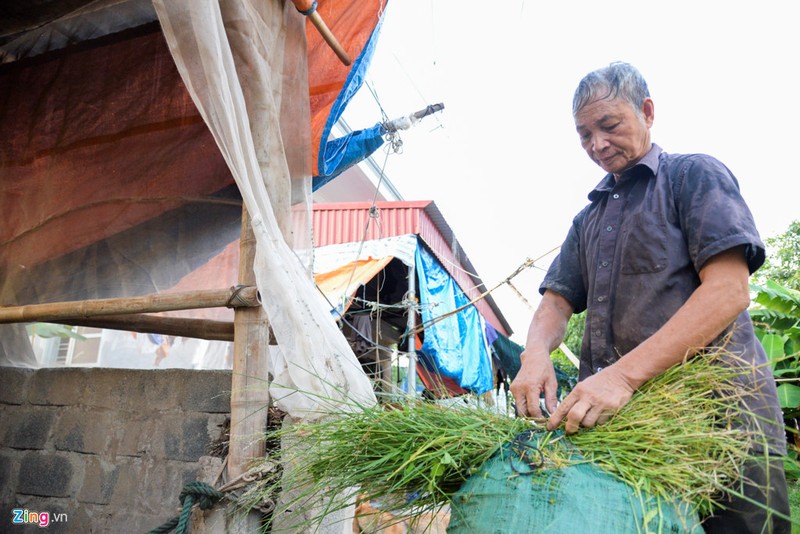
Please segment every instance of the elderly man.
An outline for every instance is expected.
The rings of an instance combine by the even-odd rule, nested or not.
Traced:
[[[639,71],[627,63],[615,63],[584,76],[573,98],[573,116],[583,149],[607,174],[589,195],[589,203],[575,218],[559,253],[541,285],[542,300],[530,324],[521,369],[511,387],[520,414],[541,418],[540,395],[551,414],[547,427],[552,430],[564,421],[567,433],[602,423],[628,402],[636,389],[698,349],[725,341],[727,351],[741,355],[758,367],[755,387],[761,393],[748,404],[747,411],[756,414],[749,423],[765,440],[751,445],[755,451],[766,451],[774,456],[747,464],[743,478],[746,498],[723,502],[726,508],[703,522],[707,532],[789,532],[789,523],[750,501],[754,500],[787,516],[789,511],[782,457],[786,452],[785,434],[774,383],[763,348],[755,336],[746,308],[749,304],[749,275],[763,264],[765,252],[749,209],[741,197],[736,179],[724,165],[710,156],[668,154],[650,140],[650,129],[654,121],[654,103]],[[585,332],[582,345],[579,383],[560,405],[556,406],[556,380],[549,354],[561,343],[571,314],[587,310]]]

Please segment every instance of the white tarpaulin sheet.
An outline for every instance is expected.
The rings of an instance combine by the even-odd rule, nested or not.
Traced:
[[[301,188],[292,188],[292,179],[280,127],[281,100],[291,96],[283,94],[285,32],[270,31],[276,26],[264,22],[300,16],[289,2],[237,0],[155,0],[154,4],[165,36],[181,76],[233,175],[249,212],[256,240],[255,276],[278,346],[272,348],[270,367],[275,379],[271,389],[276,405],[293,416],[313,417],[315,412],[326,409],[319,400],[346,397],[364,403],[375,402],[372,386],[327,309],[321,306],[310,273],[287,243],[292,233],[290,211],[303,192]],[[304,177],[310,182],[310,166]]]

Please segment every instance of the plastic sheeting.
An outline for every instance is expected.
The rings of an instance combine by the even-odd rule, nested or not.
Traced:
[[[321,306],[308,272],[288,245],[284,236],[291,234],[290,199],[291,174],[284,150],[284,140],[278,126],[283,96],[290,98],[281,85],[303,75],[300,69],[291,71],[292,79],[286,73],[292,66],[291,48],[287,44],[300,16],[290,3],[265,1],[156,0],[154,4],[172,55],[188,91],[209,128],[238,186],[250,216],[256,241],[255,275],[278,345],[270,347],[270,361],[274,379],[270,389],[277,406],[295,417],[317,417],[329,410],[328,406],[346,398],[366,403],[376,402],[371,384],[328,311]],[[282,20],[287,32],[272,32],[275,20]]]
[[[493,375],[480,314],[473,304],[458,312],[454,313],[426,327],[421,351],[428,357],[432,359],[436,369],[443,375],[453,378],[463,388],[481,394],[490,391],[493,386]],[[447,272],[425,248],[417,247],[416,266],[419,283],[418,291],[421,305],[423,325],[427,324],[436,318],[444,316],[469,303],[469,300]]]
[[[344,66],[324,41],[314,26],[307,23],[306,33],[308,42],[312,129],[314,190],[368,156],[383,144],[384,128],[379,124],[334,139],[330,137],[331,132],[352,97],[362,85],[376,45],[387,0],[326,0],[317,8],[320,14],[348,52],[355,60],[351,66]],[[68,6],[67,12],[53,19],[45,7],[33,5],[21,10],[34,13],[41,9],[41,16],[49,19],[34,31],[24,32],[0,46],[0,63],[11,62],[67,47],[79,42],[95,39],[152,22],[157,20],[151,0],[84,0],[85,5],[77,7]],[[54,7],[52,13],[59,13],[58,7]]]
[[[317,283],[328,298],[327,306],[335,308],[343,302],[347,304],[358,286],[365,284],[395,257],[408,267],[416,266],[424,321],[443,315],[469,301],[467,297],[437,259],[420,246],[417,235],[411,234],[387,238],[319,247],[315,250],[314,267]],[[425,330],[425,345],[420,347],[421,364],[417,370],[425,386],[436,394],[460,395],[469,390],[480,392],[488,391],[494,386],[486,332],[495,331],[480,315],[473,305],[468,309]]]
[[[417,242],[417,235],[404,235],[384,239],[370,240],[358,243],[352,242],[314,248],[313,269],[316,283],[322,292],[323,304],[331,309],[332,314],[336,317],[346,312],[358,287],[366,284],[394,258],[409,266],[414,265]]]
[[[383,269],[394,257],[388,256],[381,258],[371,258],[355,261],[341,266],[331,271],[315,275],[315,280],[326,300],[326,304],[332,308],[332,313],[337,316],[344,314],[351,304],[353,296],[359,287],[367,283]]]
[[[218,148],[183,85],[157,24],[151,24],[24,60],[0,65],[0,135],[4,140],[0,149],[0,210],[4,218],[0,230],[0,306],[131,296],[167,291],[238,237],[241,224],[241,199]],[[22,325],[0,325],[0,362],[6,365],[39,366]],[[224,286],[212,277],[190,289],[218,289]]]
[[[69,291],[39,287],[61,271],[52,265],[41,276],[30,277],[29,270],[55,259],[72,262],[73,267],[92,267],[69,255],[102,256],[110,248],[118,260],[128,260],[153,280],[143,279],[126,289],[128,295],[166,288],[174,276],[166,264],[157,269],[142,269],[154,256],[143,243],[145,234],[173,234],[183,251],[193,250],[190,237],[200,226],[220,232],[211,221],[233,221],[234,232],[225,245],[237,236],[236,221],[242,211],[238,192],[222,191],[234,182],[208,131],[183,86],[156,24],[93,42],[91,46],[78,47],[68,52],[5,65],[0,69],[0,92],[4,100],[0,110],[0,130],[5,141],[0,152],[0,210],[5,218],[0,228],[0,263],[3,304],[25,304],[70,299],[114,296],[99,289],[96,294],[82,294],[78,287]],[[114,236],[117,242],[104,244],[104,252],[91,253],[88,248]],[[146,240],[156,247],[163,242],[157,235]],[[121,274],[114,281],[132,279]],[[177,240],[179,234],[188,238],[184,243]],[[218,241],[209,248],[219,250]],[[57,282],[71,282],[67,276]],[[169,253],[168,246],[158,252]]]
[[[327,46],[313,27],[308,31],[309,55],[313,54],[317,61],[309,72],[309,83],[312,107],[313,156],[313,191],[318,189],[350,167],[369,156],[383,144],[383,127],[379,124],[352,132],[339,138],[331,138],[332,129],[339,120],[349,102],[362,85],[376,46],[388,0],[361,0],[357,2],[341,0],[329,0],[319,5],[318,12],[354,60],[350,67],[345,67]]]
[[[203,27],[208,33],[182,34],[180,39],[203,41],[206,49],[228,46],[237,66],[221,74],[243,80],[237,89],[220,77],[222,60],[215,66],[185,55],[188,70],[199,74],[185,79],[203,90],[224,91],[218,98],[237,100],[237,113],[255,120],[249,139],[242,138],[237,121],[224,105],[196,109],[197,93],[190,96],[163,35],[153,5],[147,0],[101,0],[81,3],[80,9],[34,4],[20,6],[30,24],[0,50],[0,135],[0,211],[5,219],[0,227],[0,305],[17,305],[221,288],[237,283],[238,255],[229,248],[238,245],[242,216],[241,172],[234,178],[230,168],[249,142],[259,163],[245,166],[271,178],[262,182],[281,232],[272,237],[292,246],[297,256],[309,259],[301,268],[310,282],[310,241],[308,209],[312,171],[325,123],[352,70],[342,65],[309,22],[284,2],[249,3],[215,2],[192,8],[199,12],[209,6],[224,14],[225,26]],[[366,57],[361,50],[374,35],[386,1],[326,0],[319,11],[352,57]],[[82,364],[143,368],[154,365],[156,346],[126,333],[103,332],[96,360]],[[205,344],[176,339],[169,356],[158,361],[158,366],[212,368],[227,367],[227,342]],[[24,325],[0,325],[0,364],[24,366],[58,365],[54,360],[35,356]],[[232,310],[218,308],[170,313],[181,317],[233,320]],[[247,193],[246,206],[252,211],[257,194]],[[204,354],[187,355],[191,344]],[[267,162],[273,153],[283,153],[286,157]],[[306,305],[317,306],[318,293]],[[214,135],[208,127],[217,121]],[[51,350],[57,340],[46,341]]]
[[[396,258],[409,267],[414,266],[418,240],[417,236],[412,234],[398,236],[379,239],[373,239],[361,242],[350,242],[314,248],[313,269],[314,273],[322,273],[332,271],[347,263],[370,258],[381,258],[389,256]]]
[[[559,468],[540,467],[536,464],[547,457],[554,442],[562,438],[563,432],[552,438],[549,433],[541,431],[532,435],[523,433],[512,443],[503,444],[502,448],[481,466],[464,482],[452,499],[451,521],[446,529],[449,534],[544,532],[610,534],[644,532],[700,534],[704,532],[696,513],[692,511],[690,503],[679,498],[668,500],[649,493],[645,479],[639,488],[631,486],[591,462],[576,458],[574,464]],[[549,436],[550,445],[540,444],[544,436]]]

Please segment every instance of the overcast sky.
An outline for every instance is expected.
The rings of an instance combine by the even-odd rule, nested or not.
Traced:
[[[797,101],[800,36],[793,2],[679,1],[462,2],[427,0],[389,0],[382,34],[367,79],[370,87],[361,90],[344,117],[355,130],[379,122],[381,107],[391,119],[442,101],[446,109],[402,134],[404,153],[388,157],[385,172],[406,200],[434,200],[488,288],[500,282],[528,258],[537,258],[561,244],[573,217],[587,202],[586,195],[604,174],[581,150],[571,114],[572,93],[583,74],[617,59],[635,64],[648,81],[657,112],[651,138],[668,152],[703,152],[717,157],[734,172],[764,238],[785,232],[792,220],[800,219],[800,180],[793,159],[800,119]],[[497,290],[494,297],[516,333],[511,337],[522,344],[532,312],[509,289]],[[543,271],[532,269],[513,281],[535,306]],[[380,151],[373,158],[382,166],[385,157]],[[545,269],[551,255],[539,263]]]

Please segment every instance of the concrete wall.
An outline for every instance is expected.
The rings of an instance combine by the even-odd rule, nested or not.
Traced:
[[[209,454],[210,445],[221,437],[222,427],[230,411],[231,372],[227,371],[81,369],[74,368],[34,370],[0,367],[0,532],[42,532],[36,525],[13,525],[13,509],[49,513],[48,532],[90,533],[119,532],[147,532],[178,514],[180,492],[185,483],[197,480],[198,458]]]

